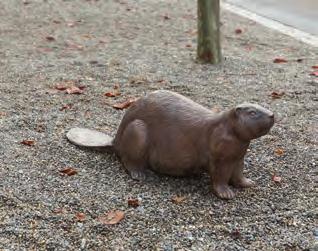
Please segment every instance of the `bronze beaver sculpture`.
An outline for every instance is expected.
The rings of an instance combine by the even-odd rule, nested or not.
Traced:
[[[133,179],[141,180],[145,179],[145,169],[149,168],[160,173],[175,176],[185,176],[206,171],[210,174],[214,193],[219,197],[225,199],[231,199],[235,195],[229,185],[246,188],[251,186],[255,183],[243,175],[244,157],[251,140],[267,134],[274,123],[274,113],[258,105],[245,103],[225,112],[216,113],[179,94],[169,91],[160,90],[151,93],[135,102],[124,115],[114,139],[100,132],[87,129],[73,128],[67,134],[67,138],[75,145],[97,147],[112,147]]]

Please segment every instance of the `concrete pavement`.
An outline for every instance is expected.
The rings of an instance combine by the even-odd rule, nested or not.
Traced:
[[[318,35],[318,1],[314,0],[304,0],[300,1],[292,0],[283,0],[279,1],[275,0],[226,0],[225,2],[235,5],[248,10],[257,14],[268,18],[282,23],[313,35]]]

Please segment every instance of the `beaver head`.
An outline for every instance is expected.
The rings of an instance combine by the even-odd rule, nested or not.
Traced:
[[[239,139],[246,140],[250,140],[255,139],[264,135],[268,133],[274,123],[274,113],[259,105],[247,103],[244,103],[234,108],[234,119],[233,124],[234,130]]]

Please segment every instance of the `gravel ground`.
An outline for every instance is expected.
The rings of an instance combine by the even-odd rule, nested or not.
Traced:
[[[317,211],[317,150],[318,136],[317,93],[318,77],[310,75],[312,65],[318,65],[318,50],[228,12],[222,12],[222,42],[224,61],[220,66],[199,65],[195,62],[196,40],[196,1],[157,0],[85,0],[64,1],[26,0],[1,0],[0,5],[0,135],[2,142],[0,146],[0,250],[9,250],[309,250],[314,247],[318,233]],[[95,128],[113,135],[124,112],[112,108],[112,104],[158,89],[167,89],[177,91],[210,108],[226,109],[244,101],[256,102],[274,111],[278,120],[270,134],[253,142],[247,155],[246,174],[257,182],[257,187],[245,190],[237,190],[237,197],[229,202],[221,200],[212,195],[208,175],[192,178],[178,178],[150,175],[145,183],[139,183],[130,179],[115,156],[81,149],[69,144],[65,138],[66,130],[76,126]],[[116,225],[104,225],[98,217],[112,210],[124,211],[125,218]],[[57,84],[66,82],[86,86],[82,95],[70,95],[53,88]],[[122,95],[115,98],[105,97],[103,93],[113,90],[114,85],[118,85]],[[61,176],[59,170],[71,166],[79,172],[72,176]],[[139,198],[140,206],[136,208],[127,205],[128,198]],[[185,200],[177,204],[170,199],[174,196],[184,196]],[[19,143],[27,139],[36,141],[34,147]],[[271,92],[285,92],[279,99],[272,99]],[[288,59],[287,63],[273,64],[275,58]],[[280,182],[273,181],[273,174],[281,178]],[[87,218],[79,217],[78,213],[84,213]],[[243,33],[237,34],[235,29],[241,29]]]

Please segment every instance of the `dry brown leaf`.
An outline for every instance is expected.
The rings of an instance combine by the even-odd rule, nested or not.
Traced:
[[[28,146],[34,146],[35,145],[35,141],[33,140],[24,140],[20,143]]]
[[[135,207],[135,208],[139,206],[140,206],[140,201],[136,198],[129,198],[127,202],[128,202],[128,206]]]
[[[173,203],[178,204],[179,204],[185,201],[186,199],[186,197],[184,196],[173,196],[171,199]]]
[[[282,91],[283,92],[274,92],[276,91],[273,92],[269,95],[273,98],[271,99],[279,99],[286,93]]]
[[[276,58],[272,61],[275,63],[284,63],[289,62],[285,59],[281,58]]]
[[[83,90],[76,86],[70,86],[72,87],[68,87],[66,90],[66,93],[69,94],[82,94],[83,92]]]
[[[310,75],[314,76],[318,76],[318,71],[314,71],[316,72],[312,72]]]
[[[239,230],[237,229],[233,230],[231,233],[231,237],[234,239],[240,239],[241,238],[241,234]]]
[[[67,105],[63,105],[59,110],[61,111],[65,110],[70,109],[73,107],[73,104],[65,104]]]
[[[78,173],[76,169],[75,171],[75,169],[71,167],[67,167],[58,171],[64,175],[70,176],[74,175]]]
[[[77,85],[77,87],[81,90],[83,90],[87,87],[84,85]]]
[[[63,91],[67,89],[68,87],[62,83],[58,83],[60,84],[57,84],[54,88],[58,90]]]
[[[112,225],[116,224],[121,221],[124,217],[124,212],[119,210],[114,210],[116,211],[111,211],[107,213],[103,216],[99,217],[98,219],[100,223],[108,225]]]
[[[276,176],[276,175],[275,173],[272,177],[272,180],[277,183],[281,183],[281,179],[282,180],[280,176]]]
[[[316,66],[312,66],[313,69],[318,69],[318,65],[314,65]]]
[[[284,154],[284,150],[282,148],[278,148],[274,150],[274,153],[278,156],[282,156]]]
[[[76,213],[75,215],[75,219],[80,222],[81,222],[85,221],[86,217],[87,216],[83,213]]]
[[[52,36],[46,36],[46,38],[45,36],[46,40],[52,42],[50,41],[55,41],[56,39]]]
[[[90,39],[94,37],[90,34],[83,34],[82,37],[88,39]]]
[[[121,95],[121,93],[117,90],[116,90],[112,92],[108,92],[104,93],[104,96],[111,97],[115,97]]]
[[[235,30],[236,35],[237,34],[241,34],[242,33],[242,29],[238,28],[236,29]]]
[[[142,76],[133,76],[135,77],[131,77],[129,81],[130,84],[144,84],[149,82],[147,78]]]
[[[169,81],[162,79],[160,79],[155,82],[162,84],[167,84],[168,82]]]
[[[131,106],[131,105],[137,101],[137,98],[132,98],[126,101],[121,103],[117,103],[113,105],[113,108],[122,110],[127,108]]]
[[[186,44],[186,46],[184,47],[190,48],[193,46],[190,44]]]

